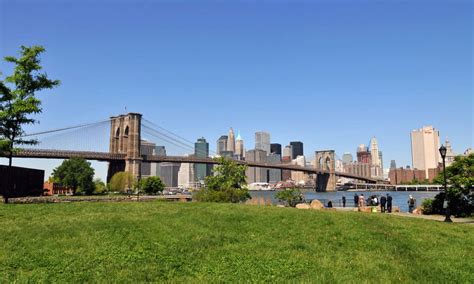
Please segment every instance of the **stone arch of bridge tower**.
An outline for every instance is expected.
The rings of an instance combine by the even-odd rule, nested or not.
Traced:
[[[109,167],[107,179],[109,181],[116,172],[125,171],[130,173],[136,177],[140,177],[141,160],[142,160],[140,147],[141,143],[141,119],[142,115],[138,113],[130,113],[122,115],[109,118],[111,124],[110,129],[109,152],[112,154],[125,154],[125,161],[114,161],[109,163]]]
[[[322,173],[317,175],[316,186],[316,191],[336,191],[335,161],[335,150],[326,150],[324,151],[315,151],[315,168],[326,172],[328,173]]]

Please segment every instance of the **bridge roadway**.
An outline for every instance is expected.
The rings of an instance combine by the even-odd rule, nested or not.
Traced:
[[[92,160],[108,162],[113,161],[126,160],[126,154],[115,154],[104,152],[73,151],[57,150],[27,149],[21,149],[14,153],[12,157],[19,158],[30,158],[53,159],[58,159],[81,158],[88,160]],[[168,162],[181,163],[214,164],[219,164],[218,161],[211,158],[188,157],[174,156],[157,156],[145,155],[141,158],[143,162],[158,163]],[[285,164],[272,164],[249,161],[235,161],[239,164],[254,167],[276,169],[306,172],[309,174],[330,174],[330,171],[317,169],[308,167],[302,167],[297,165]],[[337,176],[364,181],[368,183],[377,183],[378,180],[340,172],[333,173]],[[0,153],[0,157],[6,157],[6,155]]]

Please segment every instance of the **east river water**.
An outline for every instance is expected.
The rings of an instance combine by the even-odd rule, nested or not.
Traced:
[[[390,194],[393,198],[392,203],[393,206],[398,206],[402,212],[408,212],[408,199],[410,194],[415,198],[417,202],[416,206],[421,206],[424,199],[433,198],[440,192],[427,192],[425,191],[421,192],[411,191],[407,192],[403,191],[379,191],[375,192],[366,191],[350,192],[346,191],[330,192],[321,192],[307,191],[303,193],[306,201],[317,199],[324,203],[326,206],[328,201],[332,201],[334,207],[342,207],[342,197],[346,196],[346,207],[354,207],[354,195],[364,194],[366,200],[369,196],[376,195],[378,198],[382,195]],[[251,191],[250,193],[253,198],[262,198],[266,200],[270,200],[274,205],[279,203],[275,197],[276,191]]]

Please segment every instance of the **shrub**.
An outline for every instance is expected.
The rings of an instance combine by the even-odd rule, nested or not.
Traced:
[[[304,201],[304,199],[303,195],[300,190],[296,188],[291,188],[293,189],[288,189],[281,191],[277,192],[275,196],[279,201],[284,202],[287,206],[294,207],[298,204]]]
[[[242,165],[238,165],[235,161],[223,158],[218,158],[219,166],[214,167],[213,175],[206,177],[205,182],[207,187],[201,190],[194,196],[196,200],[206,202],[227,202],[236,203],[245,201],[251,197],[248,191],[245,187],[246,183],[246,178],[245,174],[246,166]]]
[[[165,187],[164,183],[163,183],[159,177],[153,176],[151,177],[145,178],[140,180],[138,184],[140,191],[142,191],[148,194],[156,194],[163,191]]]
[[[433,211],[433,199],[425,199],[422,204],[421,207],[422,213],[426,215],[429,215],[434,214]]]
[[[118,172],[111,178],[109,186],[110,190],[113,191],[124,192],[129,189],[134,185],[134,176],[127,172]]]

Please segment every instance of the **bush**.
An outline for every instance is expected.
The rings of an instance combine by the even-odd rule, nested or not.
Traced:
[[[163,191],[165,187],[164,183],[163,183],[159,177],[153,176],[151,177],[145,178],[140,180],[138,184],[140,191],[142,191],[148,194],[156,194]]]
[[[434,214],[433,211],[433,199],[425,199],[422,204],[421,207],[422,213],[426,215],[429,215]]]
[[[111,179],[109,185],[110,191],[126,192],[126,190],[130,189],[133,187],[135,178],[130,173],[126,172],[117,172]]]
[[[236,203],[245,201],[251,197],[248,191],[245,187],[246,183],[246,175],[245,177],[246,166],[242,165],[238,165],[235,161],[223,158],[219,158],[219,166],[214,167],[213,175],[206,177],[205,182],[207,187],[201,190],[194,196],[196,200],[206,202],[225,202]]]
[[[298,204],[304,201],[304,199],[303,195],[300,190],[296,188],[291,188],[293,189],[288,189],[281,191],[277,192],[275,196],[279,201],[284,202],[287,206],[294,207]]]

